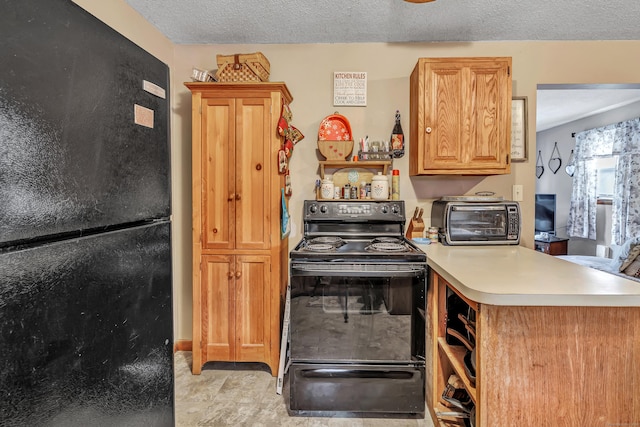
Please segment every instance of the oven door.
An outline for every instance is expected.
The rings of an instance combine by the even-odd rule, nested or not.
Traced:
[[[410,277],[373,277],[349,275],[339,276],[291,276],[291,334],[290,357],[292,362],[317,363],[375,363],[411,365],[424,362],[425,316],[425,270],[421,274]]]
[[[377,276],[349,274],[323,276],[291,275],[290,335],[290,408],[292,412],[301,414],[345,412],[406,414],[424,417],[425,405],[425,359],[426,265],[421,274],[414,272],[400,277],[389,271],[379,271]]]

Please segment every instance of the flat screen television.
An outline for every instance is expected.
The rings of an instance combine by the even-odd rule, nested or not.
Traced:
[[[542,233],[546,233],[550,235],[555,235],[556,229],[556,194],[535,194],[535,234],[537,235]]]

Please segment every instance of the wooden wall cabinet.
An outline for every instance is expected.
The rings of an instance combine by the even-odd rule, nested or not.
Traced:
[[[193,374],[199,374],[205,362],[213,361],[262,362],[270,367],[272,375],[277,375],[281,318],[287,279],[288,243],[280,235],[281,191],[285,184],[283,175],[278,174],[277,156],[283,143],[276,130],[282,106],[293,99],[284,83],[184,83],[192,91],[192,162],[193,230]]]
[[[410,77],[410,175],[439,175],[443,174],[478,175],[510,174],[512,77],[511,76],[511,57],[487,57],[483,58],[420,58]]]

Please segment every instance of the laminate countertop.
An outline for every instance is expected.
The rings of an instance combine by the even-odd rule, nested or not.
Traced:
[[[503,246],[446,246],[439,243],[433,243],[426,245],[417,245],[426,253],[428,265],[466,297],[478,303],[509,306],[567,306],[640,307],[640,283],[594,269],[576,264],[520,246],[507,245]]]

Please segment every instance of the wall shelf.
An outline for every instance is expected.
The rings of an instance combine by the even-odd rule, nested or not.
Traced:
[[[392,160],[376,160],[356,161],[358,162],[343,160],[328,160],[319,162],[321,179],[323,179],[325,175],[325,169],[359,168],[368,169],[381,169],[384,176],[387,175],[392,164]]]

